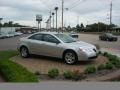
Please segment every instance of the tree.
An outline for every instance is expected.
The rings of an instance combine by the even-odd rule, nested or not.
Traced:
[[[110,30],[111,27],[109,27],[111,26],[104,23],[100,22],[98,23],[96,23],[88,25],[86,27],[87,30],[85,31],[92,32],[99,32],[97,31],[102,32],[106,31],[107,30],[105,29]],[[113,24],[112,27],[115,26],[117,26]]]
[[[6,23],[2,24],[2,27],[25,27],[27,26],[21,25],[18,23],[13,23],[13,21],[8,21],[10,22],[4,22]]]
[[[82,22],[80,26],[81,30],[82,32],[84,28],[84,26]]]
[[[77,31],[80,32],[81,29],[78,23],[76,26]]]

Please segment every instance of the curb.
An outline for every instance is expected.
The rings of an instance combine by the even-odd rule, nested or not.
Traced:
[[[117,81],[119,79],[120,81],[120,70],[117,70],[117,71],[107,74],[103,76],[99,77],[88,78],[83,81]]]

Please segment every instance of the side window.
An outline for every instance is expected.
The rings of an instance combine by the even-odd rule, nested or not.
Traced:
[[[51,35],[44,35],[43,40],[47,42],[56,43],[60,42],[56,39],[56,38]]]
[[[29,38],[29,39],[38,40],[42,40],[42,34],[36,34],[30,37]]]

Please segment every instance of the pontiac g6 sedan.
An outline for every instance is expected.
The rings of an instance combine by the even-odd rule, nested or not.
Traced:
[[[70,64],[74,64],[78,61],[86,61],[91,60],[97,57],[97,55],[98,51],[94,45],[81,41],[75,41],[73,38],[68,35],[63,33],[51,32],[39,32],[37,33],[36,33],[27,37],[24,37],[20,39],[20,43],[21,42],[19,46],[18,47],[19,50],[22,57],[26,58],[30,56],[30,54],[34,54],[39,55],[55,57],[63,59],[66,62],[64,63]]]

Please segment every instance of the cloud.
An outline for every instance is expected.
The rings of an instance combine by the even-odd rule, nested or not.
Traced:
[[[22,24],[34,26],[36,26],[35,18],[36,14],[42,14],[43,16],[43,20],[42,24],[44,28],[45,27],[45,23],[49,16],[50,9],[53,13],[54,9],[54,7],[57,6],[59,7],[58,14],[58,23],[60,27],[61,25],[61,0],[23,0],[25,1],[19,0],[1,0],[0,3],[0,8],[1,14],[0,12],[0,17],[2,17],[5,19],[2,21],[8,21],[10,20],[21,23]],[[84,22],[82,23],[87,24],[88,20],[90,24],[91,23],[100,21],[108,23],[110,23],[105,19],[108,18],[107,14],[109,13],[110,1],[111,0],[64,0],[64,8],[68,8],[68,11],[64,10],[64,23],[66,26],[70,24],[70,25],[75,26],[77,23],[77,18],[79,15],[79,23]],[[113,23],[120,25],[119,19],[120,15],[120,9],[119,4],[120,6],[120,0],[114,0],[113,3],[113,19],[112,17]]]

